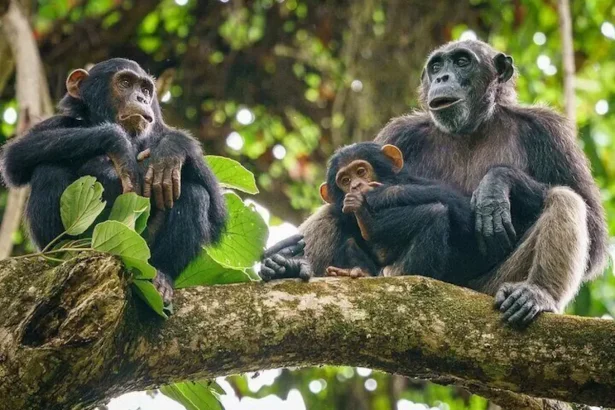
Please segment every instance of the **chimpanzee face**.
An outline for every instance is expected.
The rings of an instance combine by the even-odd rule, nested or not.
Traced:
[[[112,59],[95,65],[89,72],[83,69],[77,69],[70,73],[67,79],[66,84],[69,95],[83,102],[87,109],[87,114],[90,120],[95,123],[106,122],[115,122],[119,124],[131,135],[136,136],[145,134],[151,129],[157,119],[153,106],[155,102],[155,85],[152,78],[135,62],[124,59]]]

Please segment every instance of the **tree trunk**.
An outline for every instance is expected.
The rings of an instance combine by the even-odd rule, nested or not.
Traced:
[[[270,368],[324,365],[347,365],[367,367],[444,384],[456,384],[482,395],[500,397],[516,392],[533,396],[604,406],[615,406],[615,322],[606,320],[544,314],[526,332],[503,327],[489,297],[459,287],[416,276],[366,279],[316,279],[307,284],[292,280],[194,288],[176,291],[176,313],[165,323],[131,295],[128,278],[116,258],[98,254],[84,255],[55,268],[38,259],[9,259],[0,263],[0,304],[5,310],[0,319],[0,396],[8,409],[48,409],[89,408],[99,401],[124,393],[187,379],[202,379]]]

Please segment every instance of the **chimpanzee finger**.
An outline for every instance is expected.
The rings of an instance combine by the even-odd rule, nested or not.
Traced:
[[[525,327],[526,326],[533,321],[540,312],[540,310],[538,307],[534,305],[526,315],[527,316],[523,317],[519,323],[520,325]]]
[[[529,298],[526,294],[522,294],[503,314],[502,321],[509,321],[507,322],[512,323],[515,321],[509,320],[514,316],[520,311],[525,311],[519,316],[523,317],[527,312],[531,306],[528,302]]]
[[[514,325],[520,325],[523,319],[532,309],[533,305],[529,303],[524,303],[514,314],[510,315],[504,314],[502,320],[506,320],[509,324]],[[509,309],[509,313],[510,311],[513,309]]]
[[[171,209],[173,206],[173,189],[172,172],[172,168],[166,167],[163,172],[163,178],[162,182],[164,203],[167,209]]]
[[[181,192],[181,172],[179,168],[173,168],[172,172],[173,192],[174,199],[177,200],[179,199]]]
[[[264,266],[274,271],[274,276],[277,277],[286,273],[286,268],[282,265],[277,263],[270,258],[268,258],[263,261],[263,266]]]
[[[475,230],[478,247],[481,254],[486,255],[487,251],[486,243],[483,234],[483,219],[481,214],[477,213],[475,215]]]
[[[510,241],[509,237],[503,224],[502,215],[497,213],[493,218],[494,230],[494,234],[501,253],[502,254],[498,256],[502,256],[508,252],[512,248],[512,244]]]
[[[506,284],[503,284],[498,291],[495,296],[495,300],[494,304],[495,308],[499,308],[506,299],[510,293],[510,286]]]
[[[163,174],[162,170],[154,170],[154,177],[152,186],[153,192],[154,197],[156,205],[159,210],[164,210],[165,208],[163,193],[163,188],[162,184],[163,180]]]
[[[140,152],[137,156],[137,161],[141,162],[142,161],[150,157],[151,151],[149,148]]]
[[[153,167],[154,166],[150,165],[147,170],[146,175],[145,173],[144,179],[143,196],[149,198],[151,195],[152,186],[154,173]]]
[[[503,212],[502,217],[502,222],[507,234],[512,248],[516,242],[516,232],[513,224],[511,218],[511,214],[509,209],[508,209]]]
[[[523,293],[523,289],[519,288],[512,292],[500,306],[499,308],[501,312],[506,312],[516,301]]]
[[[259,275],[263,281],[267,281],[272,280],[275,276],[275,271],[272,269],[264,265],[262,265],[260,270]]]
[[[310,266],[308,263],[302,262],[300,265],[299,273],[298,277],[304,281],[308,281],[311,277],[312,275],[312,271]]]
[[[278,253],[284,249],[298,244],[305,237],[301,234],[295,234],[281,241],[270,247],[264,251],[263,258],[266,258],[274,254]]]

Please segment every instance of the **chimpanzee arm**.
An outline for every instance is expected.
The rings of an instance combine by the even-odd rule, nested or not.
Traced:
[[[148,197],[153,196],[158,210],[171,209],[179,198],[182,190],[182,184],[187,183],[198,185],[204,188],[208,194],[208,240],[214,243],[219,240],[226,221],[227,215],[226,205],[217,180],[205,162],[200,145],[196,140],[183,131],[167,128],[155,136],[149,152],[151,159],[145,178],[144,196]],[[197,217],[199,210],[195,209],[190,211]]]
[[[29,183],[36,167],[42,164],[59,164],[72,167],[75,161],[80,163],[89,158],[105,154],[114,160],[115,165],[120,168],[122,175],[131,181],[135,181],[138,173],[136,159],[136,153],[131,143],[122,128],[118,125],[110,123],[86,128],[80,126],[79,121],[73,118],[64,116],[57,116],[44,121],[36,126],[24,136],[17,138],[6,145],[3,151],[3,175],[8,185],[19,186]]]

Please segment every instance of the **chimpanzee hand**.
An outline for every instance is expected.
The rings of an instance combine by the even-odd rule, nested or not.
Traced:
[[[356,267],[348,269],[340,268],[332,266],[328,266],[325,272],[325,276],[334,277],[349,277],[354,279],[362,277],[367,277],[372,276],[366,272],[360,267]]]
[[[140,192],[140,185],[138,165],[135,155],[135,151],[133,145],[130,141],[128,136],[121,126],[114,124],[109,124],[110,129],[108,141],[109,145],[107,155],[112,162],[122,185],[122,192],[126,193],[135,191]]]
[[[152,157],[144,178],[143,196],[150,198],[153,190],[156,207],[161,210],[172,209],[175,200],[179,199],[181,191],[181,170],[184,160],[182,156],[174,154],[172,155],[166,155],[155,148],[153,152],[149,148],[139,153],[137,157],[139,161]]]
[[[167,312],[167,313],[172,312],[172,301],[174,292],[173,287],[173,281],[170,276],[167,275],[160,271],[156,271],[158,272],[153,280],[153,284],[161,295],[163,300],[164,308]]]
[[[365,202],[365,198],[363,192],[351,192],[346,194],[343,203],[342,212],[347,214],[352,213],[358,211],[362,207]]]
[[[539,286],[525,282],[506,283],[501,286],[495,297],[495,307],[503,313],[502,320],[512,325],[523,327],[528,325],[540,312],[557,311],[557,307],[552,296]]]
[[[268,281],[274,279],[298,277],[308,280],[311,275],[311,270],[307,261],[300,259],[292,259],[304,254],[305,242],[302,234],[297,234],[283,240],[266,250],[263,255],[262,264],[259,274],[264,281]]]
[[[500,261],[512,250],[516,240],[516,233],[512,223],[511,217],[510,202],[508,193],[509,191],[506,182],[499,180],[491,175],[487,174],[472,195],[471,203],[475,214],[475,228],[477,235],[478,245],[482,253],[494,261]]]

